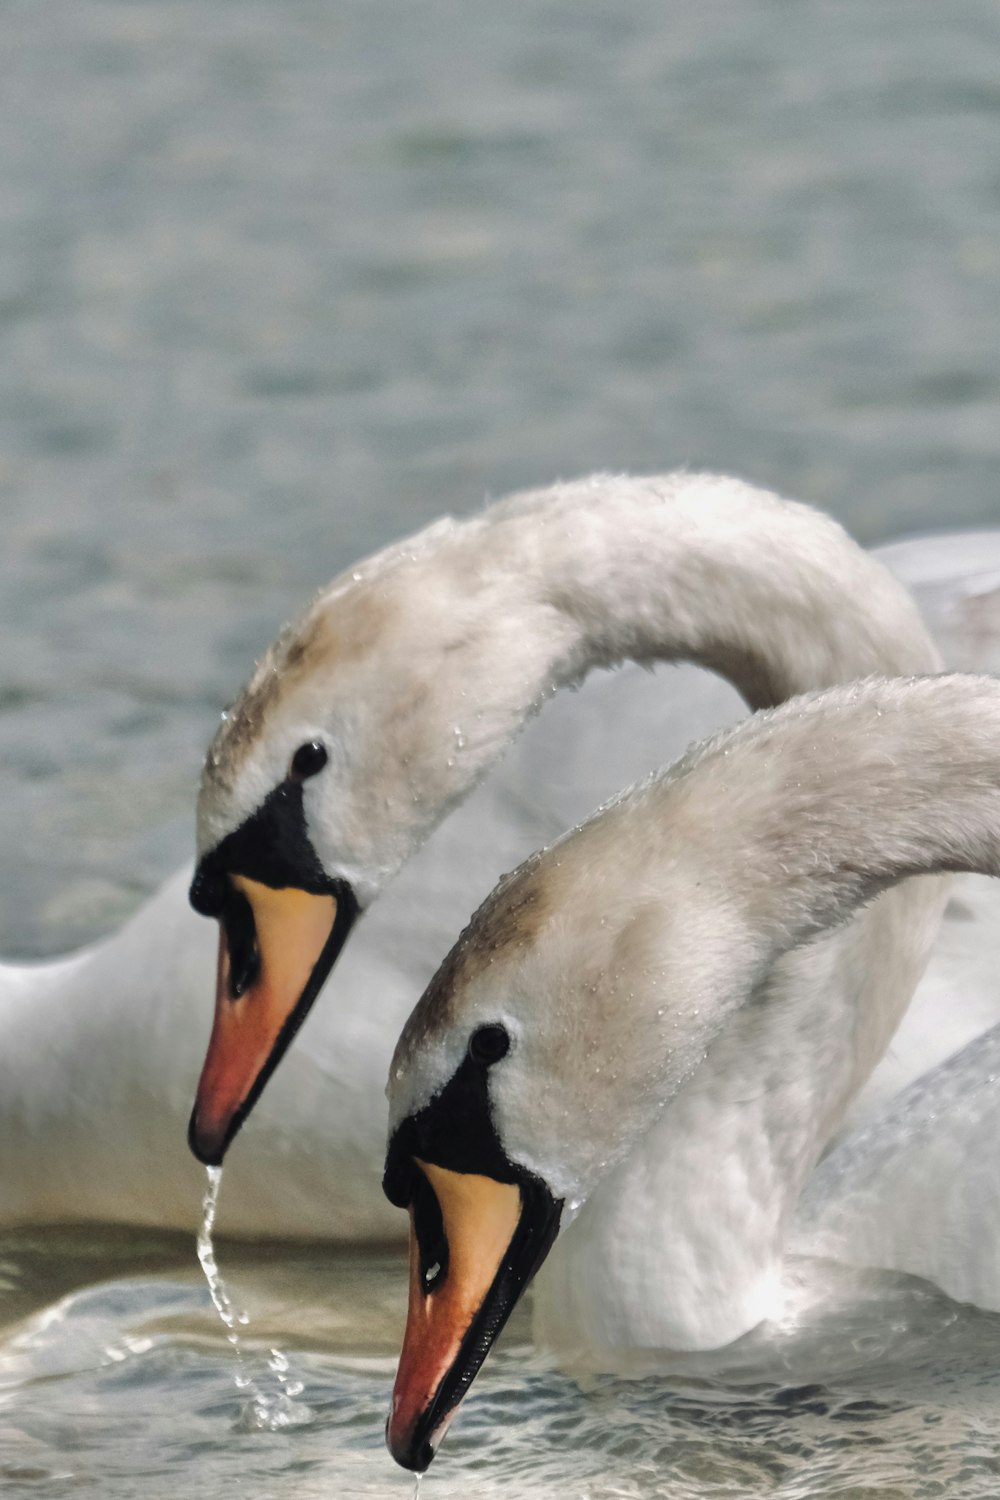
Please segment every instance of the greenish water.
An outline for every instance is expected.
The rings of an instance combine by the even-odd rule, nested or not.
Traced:
[[[0,946],[6,954],[52,954],[113,926],[188,854],[199,760],[219,712],[279,623],[340,565],[446,510],[469,511],[490,494],[598,468],[724,468],[831,509],[867,541],[927,527],[1000,523],[1000,83],[1000,13],[992,0],[726,1],[665,7],[662,0],[385,4],[380,0],[8,0],[0,116]],[[380,1434],[402,1317],[403,1277],[395,1257],[233,1247],[224,1257],[266,1367],[271,1339],[289,1353],[314,1419],[292,1432],[244,1431],[232,1362],[194,1260],[193,1242],[96,1230],[19,1235],[0,1246],[0,1491],[4,1496],[269,1497],[412,1493],[384,1455]],[[663,1380],[576,1385],[529,1352],[523,1319],[481,1381],[422,1495],[822,1496],[826,1500],[996,1496],[998,1322],[899,1278],[856,1278],[805,1326]]]

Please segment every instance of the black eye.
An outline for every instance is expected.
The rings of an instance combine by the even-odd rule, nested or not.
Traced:
[[[472,1060],[485,1066],[489,1066],[499,1061],[507,1054],[510,1044],[510,1038],[505,1028],[499,1024],[488,1024],[480,1027],[471,1035],[468,1045],[468,1054]]]
[[[327,764],[328,754],[326,747],[317,740],[300,746],[292,757],[289,773],[293,780],[302,781],[316,775]]]

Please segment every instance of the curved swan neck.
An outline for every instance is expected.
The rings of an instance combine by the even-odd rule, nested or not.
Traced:
[[[685,779],[703,810],[713,809],[699,855],[716,859],[728,882],[728,903],[740,910],[761,960],[768,966],[781,954],[841,922],[882,891],[913,875],[965,871],[1000,875],[1000,680],[954,673],[937,677],[866,681],[798,699],[721,737],[662,782],[662,794],[684,793]]]
[[[915,875],[966,871],[1000,875],[1000,680],[955,674],[907,679],[873,679],[805,696],[744,722],[630,793],[558,844],[525,875],[551,904],[580,913],[569,939],[599,950],[591,929],[597,904],[608,914],[604,945],[617,961],[637,922],[649,929],[638,948],[663,953],[669,988],[685,995],[684,1045],[672,1056],[669,1093],[733,1011],[757,990],[783,956],[846,920],[882,892]],[[659,999],[657,985],[635,985],[635,1005],[647,1008]],[[500,904],[519,899],[516,876]]]
[[[641,662],[693,660],[724,673],[753,707],[774,704],[790,694],[867,674],[929,671],[939,666],[934,648],[907,593],[829,518],[733,480],[709,476],[676,475],[644,479],[605,476],[512,497],[464,523],[442,523],[362,564],[330,587],[270,651],[215,739],[206,764],[199,804],[199,848],[203,854],[245,821],[283,778],[298,744],[320,736],[331,744],[331,769],[306,790],[310,837],[324,867],[349,879],[365,905],[449,811],[480,781],[529,719],[556,690],[627,657]]]
[[[473,919],[404,1029],[394,1065],[404,1082],[389,1085],[393,1115],[401,1117],[438,1085],[434,1037],[465,1038],[457,1018],[502,1019],[513,1035],[524,1035],[524,1062],[496,1074],[493,1101],[500,1135],[510,1156],[575,1198],[585,1196],[704,1064],[708,1051],[752,996],[768,1004],[765,985],[781,959],[908,876],[961,869],[1000,873],[1000,681],[957,675],[899,680],[874,679],[803,698],[752,718],[623,797],[502,882]],[[819,968],[800,983],[817,1061],[831,1065],[818,997],[832,993]],[[606,1077],[594,1078],[594,1058],[615,1059]],[[537,1098],[539,1077],[548,1080],[545,1100]],[[740,1066],[755,1076],[752,1050]],[[846,995],[833,1005],[855,1005]]]
[[[936,670],[940,661],[914,606],[899,584],[826,515],[727,478],[684,474],[646,479],[601,478],[514,498],[496,512],[493,543],[502,558],[504,545],[510,549],[513,575],[528,580],[535,601],[552,608],[573,627],[552,670],[554,685],[564,685],[596,666],[611,666],[626,658],[641,662],[691,660],[728,677],[753,709],[771,707],[800,692],[860,676]]]
[[[862,677],[938,670],[939,657],[911,598],[882,565],[868,555],[830,518],[732,479],[684,474],[645,479],[602,477],[512,497],[471,523],[443,532],[417,572],[425,610],[432,612],[426,635],[433,685],[420,699],[422,730],[417,755],[389,735],[407,732],[405,715],[386,729],[392,762],[407,766],[406,794],[417,784],[424,795],[396,807],[433,825],[485,774],[530,717],[560,688],[577,685],[591,670],[621,663],[694,662],[725,675],[753,708],[771,707],[799,693]],[[441,756],[441,747],[452,747],[451,725],[462,725],[462,750]],[[476,709],[465,714],[470,690]]]

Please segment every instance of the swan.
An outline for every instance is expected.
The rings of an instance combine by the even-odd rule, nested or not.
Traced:
[[[455,683],[419,626],[406,633],[404,618],[396,636],[395,674],[423,673],[431,696],[443,690],[441,743],[426,745],[464,799],[366,911],[338,960],[334,997],[311,1016],[303,1045],[292,1047],[256,1107],[251,1141],[228,1157],[219,1225],[232,1233],[354,1241],[398,1238],[401,1221],[378,1187],[386,1134],[382,1087],[392,1045],[404,1018],[471,909],[506,869],[577,820],[606,795],[743,711],[736,694],[716,676],[675,666],[667,683],[635,667],[592,674],[577,693],[560,693],[516,740],[489,780],[465,797],[472,774],[453,730],[475,724],[471,697],[494,684],[492,668]],[[731,480],[688,475],[641,481],[600,477],[502,502],[468,522],[444,522],[346,574],[307,613],[304,626],[348,639],[362,594],[391,603],[401,573],[416,597],[412,619],[424,620],[429,582],[480,551],[479,571],[503,536],[515,557],[548,536],[558,577],[570,581],[576,540],[584,600],[587,573],[606,568],[623,620],[635,601],[637,630],[647,618],[663,655],[714,660],[755,700],[752,670],[740,671],[740,653],[765,627],[753,617],[773,612],[773,642],[757,642],[766,668],[790,690],[869,670],[905,670],[905,661],[889,659],[899,630],[929,650],[902,592],[826,517]],[[206,983],[218,947],[213,928],[188,907],[189,869],[180,871],[119,933],[55,963],[0,966],[0,1226],[95,1218],[188,1230],[204,1178],[183,1147],[183,1127],[204,1048]],[[998,1018],[990,952],[974,984],[955,952],[1000,931],[990,888],[962,891],[961,919],[944,923],[944,938],[891,1049],[852,1108],[858,1121]],[[1000,622],[989,613],[1000,581],[1000,534],[901,543],[882,554],[920,601],[951,666],[999,667]],[[331,716],[349,709],[349,661],[338,657],[329,673],[321,651],[287,703],[283,675],[259,732],[234,708],[218,753],[220,777],[232,776],[228,745],[242,723],[248,744],[273,753],[319,726],[296,719],[298,697],[311,688]],[[626,525],[642,521],[631,550],[660,567],[654,617],[630,588]],[[303,627],[293,627],[261,666],[264,674],[296,654]],[[490,596],[499,612],[519,605],[508,634],[526,627],[524,599],[505,600],[498,581]],[[384,697],[376,661],[360,662],[366,692]],[[881,658],[880,622],[898,610],[900,622]],[[363,757],[341,773],[363,783],[372,765]],[[452,576],[443,611],[463,581]],[[385,751],[404,749],[393,733]]]
[[[632,1343],[696,1349],[728,1342],[760,1320],[765,1308],[744,1290],[777,1277],[787,1231],[803,1182],[843,1109],[842,1083],[866,1068],[880,1027],[869,1013],[894,1003],[881,978],[887,902],[895,900],[895,920],[936,886],[936,872],[1000,873],[1000,680],[959,674],[861,682],[803,696],[730,729],[629,791],[500,882],[450,952],[404,1027],[390,1069],[386,1193],[411,1217],[409,1312],[387,1429],[388,1447],[402,1466],[422,1472],[523,1288],[571,1221],[559,1283],[565,1305],[599,1340],[601,1316]],[[608,1183],[619,1196],[627,1184],[631,1225],[607,1210],[587,1219]],[[852,970],[849,981],[831,986],[831,968]],[[969,1060],[959,1058],[943,1070],[959,1079]]]
[[[683,659],[727,676],[753,710],[773,705],[798,692],[862,676],[935,670],[941,662],[910,597],[828,517],[731,479],[681,474],[642,479],[602,477],[515,496],[460,524],[445,520],[341,575],[278,640],[220,726],[206,759],[198,803],[198,865],[191,889],[192,905],[221,924],[214,1025],[190,1123],[190,1145],[200,1161],[219,1164],[315,1000],[356,921],[443,820],[462,803],[547,699],[599,667]],[[894,996],[874,1048],[883,1051],[922,970],[939,913],[940,895],[922,894],[884,934]],[[455,867],[466,891],[466,859]]]

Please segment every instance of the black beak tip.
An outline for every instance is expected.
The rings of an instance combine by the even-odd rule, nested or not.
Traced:
[[[392,1457],[399,1466],[411,1472],[422,1474],[426,1472],[434,1458],[436,1450],[428,1438],[422,1434],[419,1427],[414,1432],[405,1448],[394,1445],[390,1437],[389,1429],[390,1423],[387,1419],[386,1428],[386,1444]]]
[[[199,1124],[197,1106],[190,1116],[187,1135],[188,1145],[195,1158],[207,1167],[221,1167],[229,1140],[224,1138],[220,1140],[202,1135]]]

